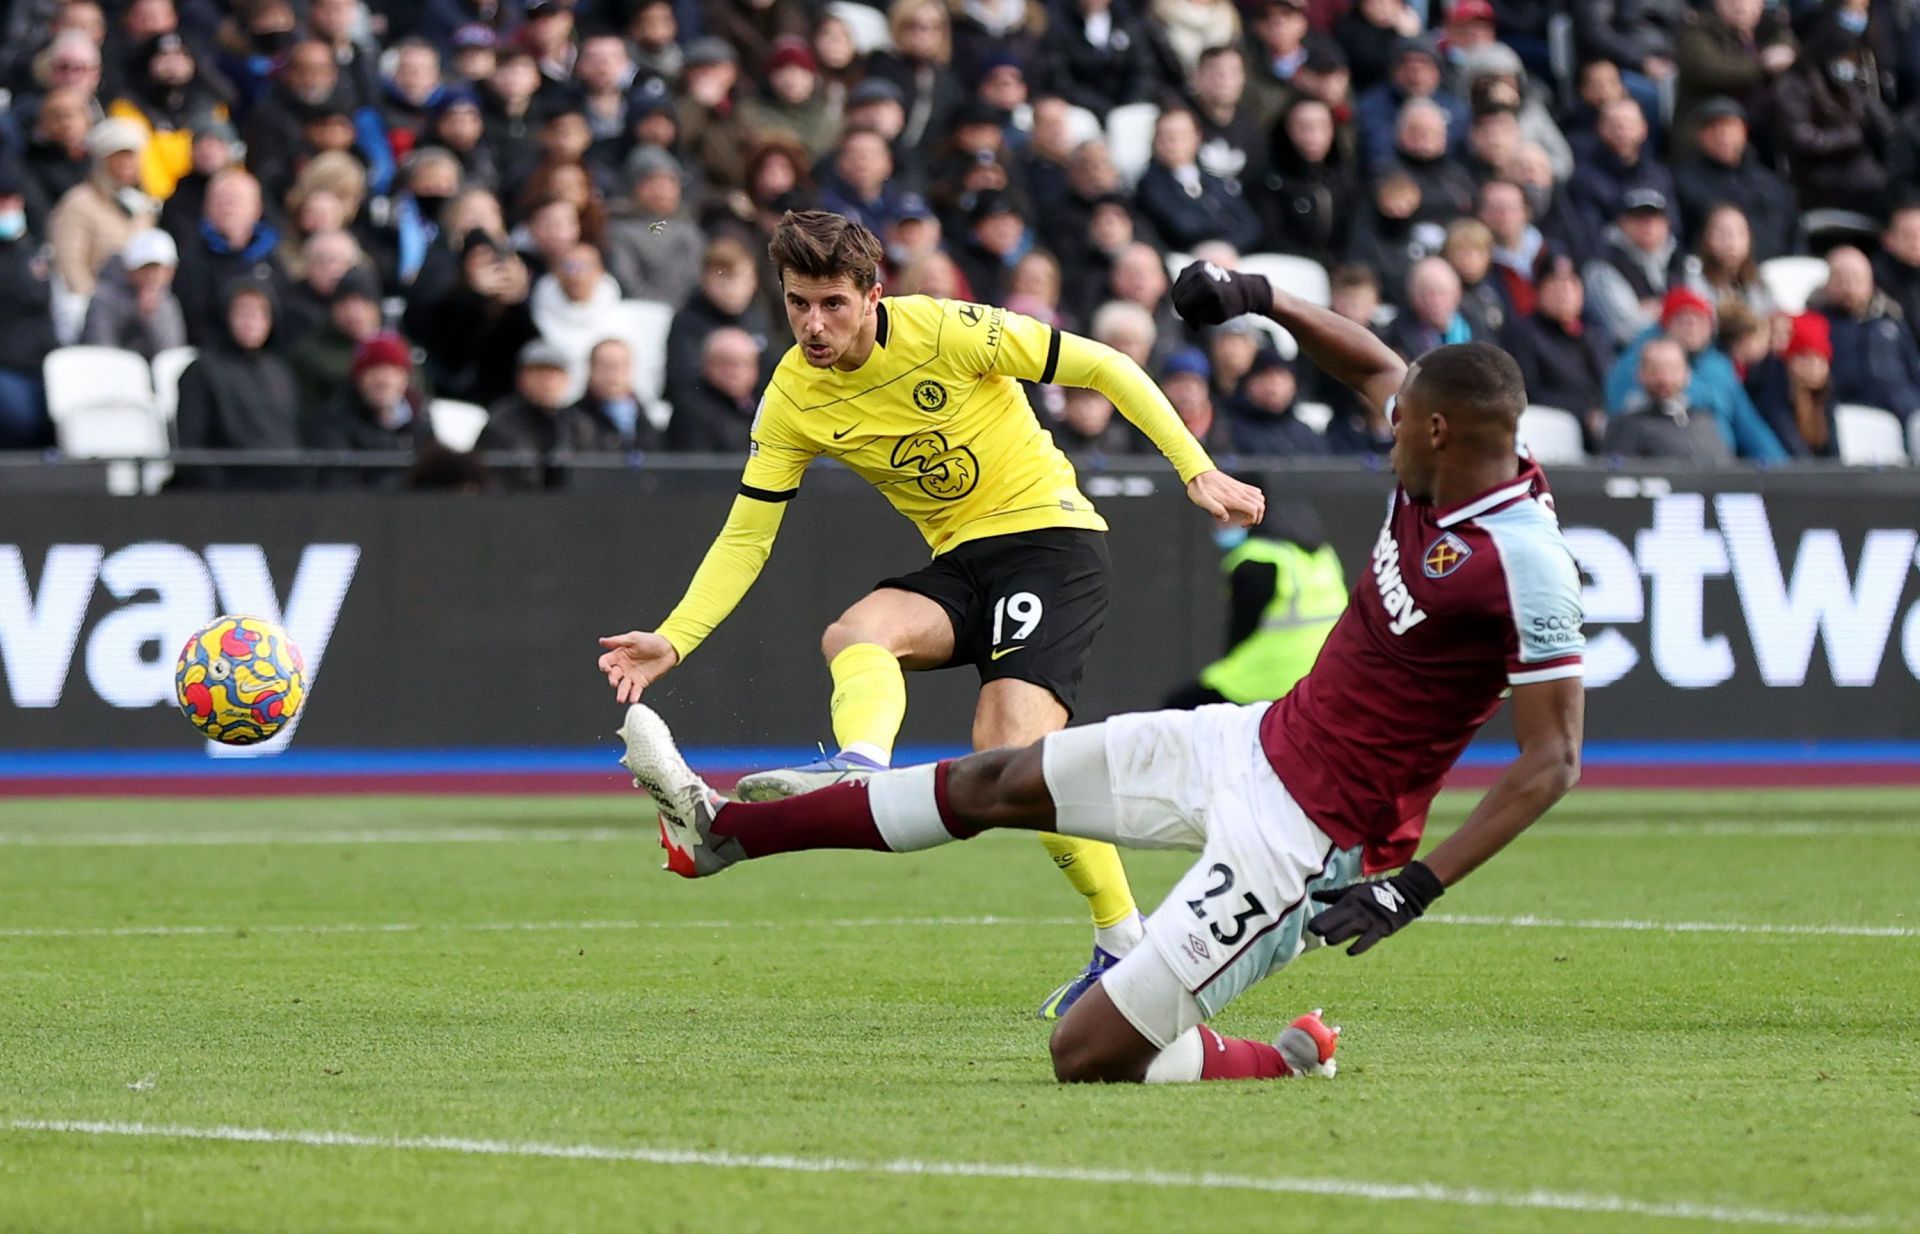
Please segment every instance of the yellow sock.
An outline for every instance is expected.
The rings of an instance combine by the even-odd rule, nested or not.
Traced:
[[[1105,842],[1043,832],[1039,838],[1054,860],[1076,890],[1088,900],[1096,928],[1103,929],[1117,925],[1131,918],[1138,911],[1118,849]]]
[[[906,711],[906,683],[897,658],[878,644],[858,643],[844,648],[828,665],[835,686],[830,705],[833,732],[840,748],[883,764],[890,761],[892,748]]]

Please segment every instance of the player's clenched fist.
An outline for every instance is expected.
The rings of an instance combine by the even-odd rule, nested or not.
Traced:
[[[1354,883],[1343,888],[1313,891],[1312,898],[1330,906],[1309,920],[1306,927],[1330,946],[1357,939],[1347,954],[1357,956],[1419,917],[1446,888],[1423,862],[1411,861],[1401,872],[1386,879]]]
[[[1182,319],[1197,325],[1215,325],[1249,313],[1265,313],[1273,302],[1271,284],[1264,276],[1224,270],[1210,262],[1195,262],[1182,271],[1173,286],[1172,297],[1175,310]]]
[[[678,663],[679,654],[670,641],[657,633],[632,631],[625,634],[599,638],[599,644],[606,649],[597,664],[616,692],[618,702],[623,705],[639,701],[644,690]]]

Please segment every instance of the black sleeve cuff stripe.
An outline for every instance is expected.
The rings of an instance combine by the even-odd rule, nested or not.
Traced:
[[[1042,385],[1052,384],[1057,370],[1061,345],[1061,337],[1058,329],[1050,329],[1049,344],[1045,364],[1038,383]]]
[[[797,496],[798,488],[778,491],[759,488],[750,485],[742,484],[739,491],[741,496],[765,502],[780,503],[793,500]]]

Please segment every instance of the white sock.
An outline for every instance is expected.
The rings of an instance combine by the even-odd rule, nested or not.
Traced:
[[[1095,945],[1117,958],[1123,957],[1144,939],[1144,924],[1141,916],[1137,912],[1111,926],[1095,928]]]
[[[893,852],[919,851],[952,842],[956,839],[946,828],[940,817],[935,794],[935,764],[924,765],[877,773],[868,780],[869,803],[877,829]]]
[[[1201,1078],[1204,1059],[1204,1046],[1197,1026],[1184,1032],[1168,1047],[1160,1052],[1149,1065],[1144,1076],[1145,1083],[1195,1082]]]
[[[840,754],[853,755],[885,768],[890,765],[890,752],[875,744],[863,742],[855,742],[841,748]]]

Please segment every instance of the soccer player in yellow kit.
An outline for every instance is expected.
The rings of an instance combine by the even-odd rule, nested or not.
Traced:
[[[1109,574],[1104,521],[1079,489],[1073,468],[1035,417],[1018,382],[1088,387],[1100,391],[1173,462],[1193,502],[1222,523],[1257,524],[1264,511],[1263,495],[1219,471],[1159,390],[1133,362],[1112,348],[996,307],[921,297],[883,298],[876,276],[883,246],[867,228],[834,213],[809,211],[786,214],[770,245],[796,342],[776,369],[755,420],[743,483],[725,525],[678,604],[657,630],[602,638],[601,668],[625,705],[694,650],[745,596],[767,559],[785,511],[812,460],[825,454],[867,479],[923,533],[935,556],[927,568],[882,582],[829,626],[821,642],[834,684],[830,711],[839,754],[810,765],[750,776],[737,789],[742,800],[774,800],[886,768],[907,705],[903,671],[973,665],[983,681],[971,734],[976,749],[1029,743],[1066,726],[1093,638],[1105,619]],[[1141,921],[1117,850],[1105,843],[1048,834],[1041,839],[1090,907],[1096,928],[1093,961],[1042,1004],[1041,1015],[1055,1019],[1142,937]]]

